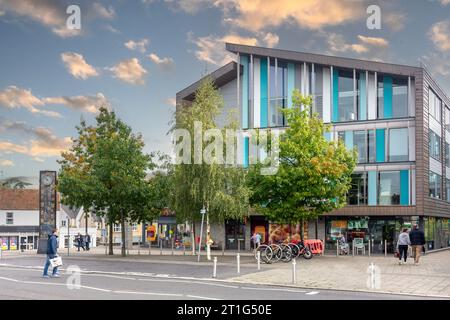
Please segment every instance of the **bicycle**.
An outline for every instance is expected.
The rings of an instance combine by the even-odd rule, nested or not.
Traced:
[[[301,255],[306,259],[308,260],[312,258],[314,256],[313,255],[309,248],[302,243],[304,242],[298,242],[297,244],[293,243],[289,243],[288,245],[289,245],[292,251],[293,258],[296,258],[300,256]]]
[[[264,245],[260,245],[256,248],[254,250],[255,259],[257,260],[258,258],[258,251],[260,254],[260,260],[267,264],[271,263],[271,260],[273,256],[273,252],[271,247],[263,244]]]

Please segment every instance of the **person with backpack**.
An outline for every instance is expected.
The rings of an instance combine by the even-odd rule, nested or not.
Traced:
[[[419,263],[419,261],[420,255],[424,245],[425,245],[425,239],[423,231],[419,230],[419,229],[418,225],[414,225],[414,227],[412,231],[411,231],[409,235],[415,262],[416,267]]]
[[[411,243],[410,238],[407,232],[407,229],[403,229],[398,238],[397,244],[399,260],[399,265],[403,264],[402,263],[402,256],[404,259],[404,264],[407,261],[408,247]]]

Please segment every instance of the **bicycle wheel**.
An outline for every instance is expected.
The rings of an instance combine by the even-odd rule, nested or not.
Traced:
[[[288,245],[289,245],[292,251],[292,258],[294,259],[298,258],[298,257],[300,254],[300,249],[298,245],[293,243],[289,243]]]
[[[271,260],[271,262],[277,262],[281,259],[282,255],[282,250],[280,246],[276,244],[272,244],[270,247],[271,247],[273,254]]]
[[[304,258],[309,260],[310,259],[314,256],[313,255],[309,248],[305,246],[303,250],[303,254],[302,254]]]
[[[255,259],[257,259],[258,251],[260,254],[260,260],[267,264],[271,261],[273,253],[271,248],[270,247],[270,246],[265,245],[261,245],[256,249],[255,250]]]
[[[292,260],[292,251],[289,245],[285,244],[282,244],[280,245],[282,254],[281,256],[281,260],[284,262],[288,262]]]

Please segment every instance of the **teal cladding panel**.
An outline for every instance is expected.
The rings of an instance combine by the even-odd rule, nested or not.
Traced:
[[[331,132],[326,132],[325,131],[324,136],[327,141],[331,142]]]
[[[287,66],[288,77],[287,80],[288,100],[287,102],[288,108],[291,108],[293,104],[292,103],[293,91],[295,87],[295,65],[292,63],[288,63]]]
[[[243,164],[244,168],[248,168],[249,162],[249,137],[245,137],[244,140],[244,149],[243,156],[244,154]]]
[[[383,87],[384,93],[383,91],[384,97],[384,118],[392,118],[393,114],[393,104],[393,86],[392,77],[388,76],[384,76],[383,79]]]
[[[263,57],[260,61],[260,127],[265,129],[268,125],[268,72],[267,59]]]
[[[385,162],[385,129],[376,129],[376,162]]]
[[[345,131],[345,145],[348,150],[352,150],[354,146],[353,141],[353,131]]]
[[[332,105],[333,103],[332,114],[332,121],[334,122],[338,122],[339,118],[339,74],[338,70],[334,69],[333,70],[333,77],[332,82],[333,90]]]
[[[368,174],[368,205],[376,205],[377,203],[377,172],[375,171],[369,171]]]
[[[400,173],[400,205],[409,205],[409,171],[407,170],[401,170]]]

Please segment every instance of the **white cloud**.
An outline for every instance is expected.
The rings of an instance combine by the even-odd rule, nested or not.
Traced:
[[[191,32],[188,35],[188,40],[197,46],[197,50],[194,52],[198,60],[207,62],[216,65],[223,65],[235,59],[233,55],[225,50],[225,42],[252,46],[264,45],[269,47],[277,44],[279,40],[278,35],[271,33],[258,33],[258,37],[244,37],[233,33],[220,37],[211,35],[204,37],[195,38]]]
[[[176,105],[176,99],[174,98],[169,98],[165,100],[166,104],[172,107],[175,107]]]
[[[358,37],[361,41],[362,42],[369,45],[380,47],[386,47],[390,44],[389,43],[386,39],[378,37],[368,37],[360,35],[358,35]]]
[[[434,76],[435,75],[437,74],[446,77],[450,76],[450,53],[444,52],[440,52],[442,53],[433,53],[423,56],[423,60],[428,67]]]
[[[0,10],[10,13],[14,15],[28,18],[45,26],[51,29],[54,33],[63,38],[68,37],[76,36],[81,34],[80,30],[67,29],[66,22],[67,17],[66,12],[66,6],[61,2],[57,0],[42,0],[38,1],[32,0],[0,0]]]
[[[336,52],[345,52],[352,51],[358,53],[364,53],[369,51],[369,50],[365,45],[361,44],[347,44],[344,38],[341,34],[334,33],[330,33],[328,34],[327,35],[327,42],[331,51]]]
[[[131,58],[133,59],[124,60],[120,62],[116,65],[108,69],[113,73],[114,77],[119,79],[125,82],[133,84],[145,84],[144,78],[148,71],[144,69],[137,58]]]
[[[0,159],[0,166],[5,166],[3,167],[10,166],[14,166],[14,165],[13,161],[4,159]]]
[[[157,55],[154,53],[150,53],[152,54],[148,55],[149,58],[152,62],[165,69],[169,69],[173,67],[174,65],[173,59],[172,58],[164,57],[166,58],[161,58]]]
[[[121,34],[120,30],[117,29],[112,26],[113,25],[107,24],[109,25],[105,25],[104,28],[104,29],[116,34]]]
[[[64,105],[73,109],[82,111],[90,113],[97,113],[100,107],[105,107],[109,108],[110,104],[106,97],[102,93],[98,93],[94,96],[75,96],[69,97],[65,96],[59,97],[51,97],[43,99],[45,103],[52,104],[59,104]]]
[[[17,153],[25,154],[28,152],[28,148],[24,146],[12,143],[8,141],[0,141],[0,151],[6,153],[6,154]]]
[[[0,92],[0,104],[6,107],[11,109],[18,108],[24,108],[31,112],[31,113],[40,114],[51,117],[61,117],[60,113],[40,109],[36,108],[44,105],[43,101],[32,94],[30,90],[22,89],[15,86],[10,86]]]
[[[442,5],[446,5],[450,4],[450,0],[440,0],[440,1]]]
[[[77,53],[71,52],[66,52],[61,54],[61,58],[69,72],[72,75],[76,78],[85,80],[90,77],[98,76],[98,73],[94,67],[87,63],[82,55]]]
[[[115,18],[116,14],[114,8],[111,6],[107,7],[109,8],[104,7],[101,3],[97,2],[95,2],[92,6],[93,9],[97,16],[101,17],[102,18],[110,20]]]
[[[146,47],[149,43],[149,40],[147,39],[143,39],[139,41],[136,41],[130,40],[124,43],[125,47],[126,47],[131,50],[137,50],[143,53],[145,53],[146,49]]]
[[[438,22],[432,26],[429,32],[429,35],[431,39],[434,43],[437,48],[442,51],[446,51],[450,50],[450,20],[445,20],[447,21],[442,21]]]

